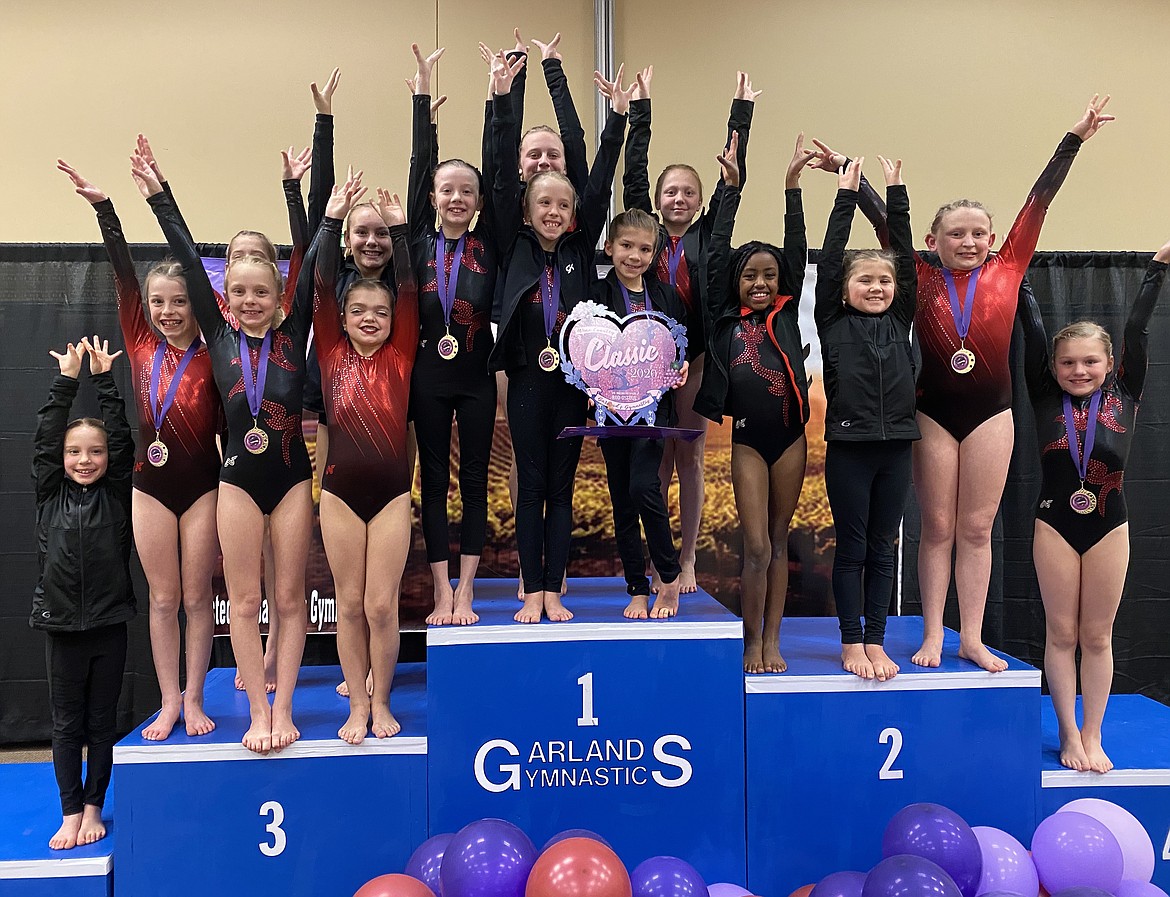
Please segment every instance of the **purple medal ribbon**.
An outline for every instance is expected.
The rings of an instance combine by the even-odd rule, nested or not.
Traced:
[[[1068,393],[1063,393],[1063,405],[1065,425],[1069,446],[1069,450],[1082,486],[1086,478],[1089,460],[1094,446],[1098,412],[1101,400],[1101,390],[1097,389],[1092,395],[1089,404],[1085,432],[1083,452],[1079,443],[1073,412],[1071,399]]]
[[[965,339],[969,330],[972,315],[974,295],[982,266],[971,270],[967,286],[965,306],[960,304],[952,275],[948,269],[943,268],[942,272],[947,288],[953,318],[957,334],[961,341]]]
[[[547,266],[540,280],[540,287],[544,316],[546,336],[551,345],[551,337],[554,331],[560,302],[561,288],[561,279],[559,267]],[[551,282],[548,274],[550,267],[552,271]]]
[[[619,279],[618,283],[625,303],[626,315],[634,314],[631,304],[631,298],[628,288]],[[649,295],[649,289],[643,291],[645,311],[652,311]]]
[[[681,260],[683,252],[683,242],[681,237],[676,247],[673,243],[673,241],[668,235],[667,242],[667,256],[669,276],[669,281],[672,288],[677,287],[677,273]]]
[[[241,328],[239,332],[240,354],[243,385],[249,407],[254,419],[258,419],[265,388],[269,357],[272,341],[272,333],[271,329],[266,332],[261,343],[257,368],[254,377],[251,365],[247,336]]]
[[[437,290],[444,317],[445,325],[449,328],[451,315],[455,298],[457,281],[466,240],[466,233],[460,236],[456,244],[453,257],[451,278],[448,283],[446,272],[445,262],[446,258],[446,239],[441,227],[437,233],[436,274]]]
[[[151,369],[150,382],[151,409],[156,432],[161,432],[163,422],[175,398],[179,384],[186,368],[201,346],[201,341],[197,336],[186,351],[179,363],[164,397],[159,403],[158,396],[162,363],[166,350],[167,344],[165,340],[159,343],[154,355]]]

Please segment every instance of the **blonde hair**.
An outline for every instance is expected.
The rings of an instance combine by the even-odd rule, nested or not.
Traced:
[[[284,315],[282,297],[284,285],[283,276],[275,263],[269,260],[252,255],[245,255],[229,263],[225,269],[224,280],[225,293],[228,290],[231,278],[234,273],[245,267],[261,268],[272,276],[277,300],[277,307],[272,326],[277,327],[284,321]]]
[[[526,215],[531,215],[530,199],[534,194],[535,189],[544,181],[553,180],[563,184],[568,187],[572,195],[573,208],[576,209],[578,199],[576,191],[571,181],[563,172],[551,170],[537,173],[527,182],[523,198],[523,207]]]
[[[160,261],[150,268],[144,280],[143,293],[148,296],[152,279],[158,277],[177,280],[186,285],[184,271],[182,265],[172,258],[168,257]]]
[[[654,196],[655,206],[660,205],[661,195],[664,182],[668,174],[680,170],[687,172],[693,177],[699,189],[700,202],[702,199],[703,191],[702,182],[699,174],[695,168],[685,163],[676,163],[669,165],[663,169],[656,182]]]
[[[232,238],[229,242],[227,249],[227,257],[230,261],[232,253],[232,247],[236,240],[241,237],[253,237],[258,239],[261,243],[264,249],[267,259],[274,264],[277,262],[278,255],[275,246],[268,237],[264,233],[253,230],[240,230]]]
[[[1113,351],[1111,336],[1106,329],[1094,322],[1085,320],[1068,324],[1056,333],[1052,339],[1052,357],[1055,358],[1059,344],[1062,342],[1080,339],[1096,339],[1103,344],[1106,356],[1112,357]]]
[[[987,215],[990,224],[992,220],[992,214],[982,203],[971,199],[961,198],[939,207],[930,227],[930,234],[936,234],[940,228],[944,215],[959,209],[972,209],[980,211]]]
[[[853,250],[845,252],[843,262],[843,278],[842,282],[843,298],[847,296],[849,279],[854,269],[858,264],[868,261],[878,261],[887,264],[896,278],[897,272],[897,262],[895,253],[889,250],[873,249]]]

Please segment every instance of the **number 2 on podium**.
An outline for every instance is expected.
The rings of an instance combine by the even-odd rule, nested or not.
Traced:
[[[879,744],[889,743],[890,747],[888,755],[879,772],[879,780],[901,780],[904,776],[904,770],[892,768],[898,757],[903,745],[903,735],[897,727],[887,727],[879,734]]]
[[[271,822],[265,825],[265,831],[271,835],[271,843],[260,842],[258,846],[261,853],[268,857],[276,857],[283,853],[286,847],[287,839],[286,833],[281,827],[285,817],[283,806],[278,801],[267,801],[260,808],[259,813],[261,817],[271,814]]]
[[[581,715],[577,722],[578,727],[594,727],[599,725],[599,720],[594,714],[593,672],[588,672],[576,680],[581,687],[582,693],[582,706]]]

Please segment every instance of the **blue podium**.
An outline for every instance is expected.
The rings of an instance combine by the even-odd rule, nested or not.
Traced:
[[[1139,695],[1118,695],[1110,698],[1104,725],[1104,747],[1116,767],[1107,774],[1081,773],[1062,767],[1059,762],[1059,742],[1056,718],[1050,697],[1044,696],[1042,708],[1042,748],[1038,822],[1071,801],[1083,798],[1097,798],[1118,804],[1137,817],[1153,840],[1155,859],[1153,882],[1164,890],[1170,890],[1170,708]],[[1080,701],[1078,697],[1077,716],[1080,721]]]
[[[783,894],[844,869],[867,870],[881,859],[881,835],[891,816],[908,803],[927,801],[947,805],[973,825],[994,825],[1029,843],[1035,823],[1036,741],[1040,723],[1040,672],[1010,657],[1008,671],[993,675],[957,658],[958,634],[947,631],[942,666],[930,669],[913,666],[909,659],[922,641],[922,619],[917,617],[890,617],[885,647],[902,671],[886,683],[862,680],[841,670],[839,628],[835,618],[794,618],[783,621],[781,649],[789,665],[786,674],[746,675],[748,887],[755,894]]]
[[[688,859],[708,881],[744,880],[744,767],[741,621],[704,593],[684,596],[678,618],[629,622],[620,614],[629,599],[619,579],[571,579],[565,601],[576,617],[565,623],[518,624],[512,618],[518,607],[515,579],[477,583],[478,625],[467,627],[431,627],[428,631],[428,689],[430,833],[456,830],[480,816],[505,817],[525,830],[539,848],[551,835],[568,828],[589,828],[608,840],[629,868],[651,856],[667,853]]]
[[[303,667],[294,699],[294,718],[303,737],[284,751],[263,756],[250,753],[239,743],[248,723],[247,697],[233,688],[233,669],[215,669],[208,674],[205,705],[218,727],[211,735],[192,739],[179,729],[165,742],[145,742],[139,728],[115,747],[115,780],[119,792],[115,867],[118,897],[204,897],[208,894],[352,894],[362,883],[380,874],[401,871],[414,848],[427,837],[426,678],[423,664],[399,665],[390,704],[404,729],[389,740],[370,737],[356,747],[341,741],[335,733],[348,715],[348,704],[333,689],[341,679],[340,667]]]
[[[4,807],[0,819],[0,897],[109,897],[112,893],[112,870],[114,788],[109,789],[103,814],[108,837],[94,844],[61,851],[51,850],[47,843],[62,823],[59,796],[51,762],[27,764],[0,764],[0,806]]]

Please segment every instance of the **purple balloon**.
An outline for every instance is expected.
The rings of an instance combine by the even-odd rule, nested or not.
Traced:
[[[1016,892],[1002,890],[996,890],[984,893],[981,897],[1024,897]]]
[[[982,856],[979,843],[970,826],[955,812],[945,807],[929,803],[910,804],[895,814],[886,828],[882,843],[883,858],[906,854],[921,857],[935,863],[943,869],[965,897],[976,897],[982,873]]]
[[[453,835],[445,850],[440,872],[441,894],[445,897],[523,897],[528,876],[537,858],[537,851],[528,836],[514,824],[501,819],[485,818],[471,823]]]
[[[700,874],[690,864],[676,857],[656,856],[643,861],[631,872],[632,897],[707,897],[708,889]]]
[[[866,878],[866,873],[854,871],[842,871],[828,875],[815,885],[808,897],[861,897],[862,891]]]
[[[731,883],[716,883],[708,886],[708,893],[709,897],[751,897],[751,892],[741,886]]]
[[[1113,897],[1109,893],[1099,888],[1086,886],[1074,886],[1062,890],[1051,896],[1054,897]]]
[[[1060,808],[1057,812],[1078,812],[1090,816],[1105,825],[1118,841],[1123,853],[1123,880],[1150,882],[1155,864],[1155,853],[1153,844],[1142,824],[1132,813],[1115,803],[1096,798],[1082,798],[1071,802]]]
[[[862,897],[960,897],[961,893],[952,879],[939,865],[927,859],[912,855],[895,855],[882,860],[867,874],[862,891]]]
[[[1123,879],[1116,892],[1116,897],[1169,897],[1164,890],[1148,882],[1135,880]]]
[[[1039,890],[1039,880],[1033,861],[1022,844],[1008,833],[992,827],[977,826],[972,829],[979,844],[982,860],[982,874],[976,893],[980,897],[988,897],[992,892],[1005,891],[1025,897],[1037,897]]]
[[[418,846],[412,854],[405,867],[404,873],[425,883],[437,897],[440,893],[440,871],[444,853],[453,836],[453,833],[443,833],[431,837]]]
[[[585,838],[597,841],[612,849],[612,845],[599,835],[591,831],[584,829],[575,828],[566,830],[556,834],[545,843],[539,852],[542,854],[550,847],[558,842],[572,838]]]
[[[1040,883],[1052,896],[1066,889],[1082,887],[1097,888],[1114,894],[1122,879],[1123,855],[1116,838],[1102,823],[1082,813],[1072,812],[1057,812],[1041,822],[1033,835],[1032,852]]]

